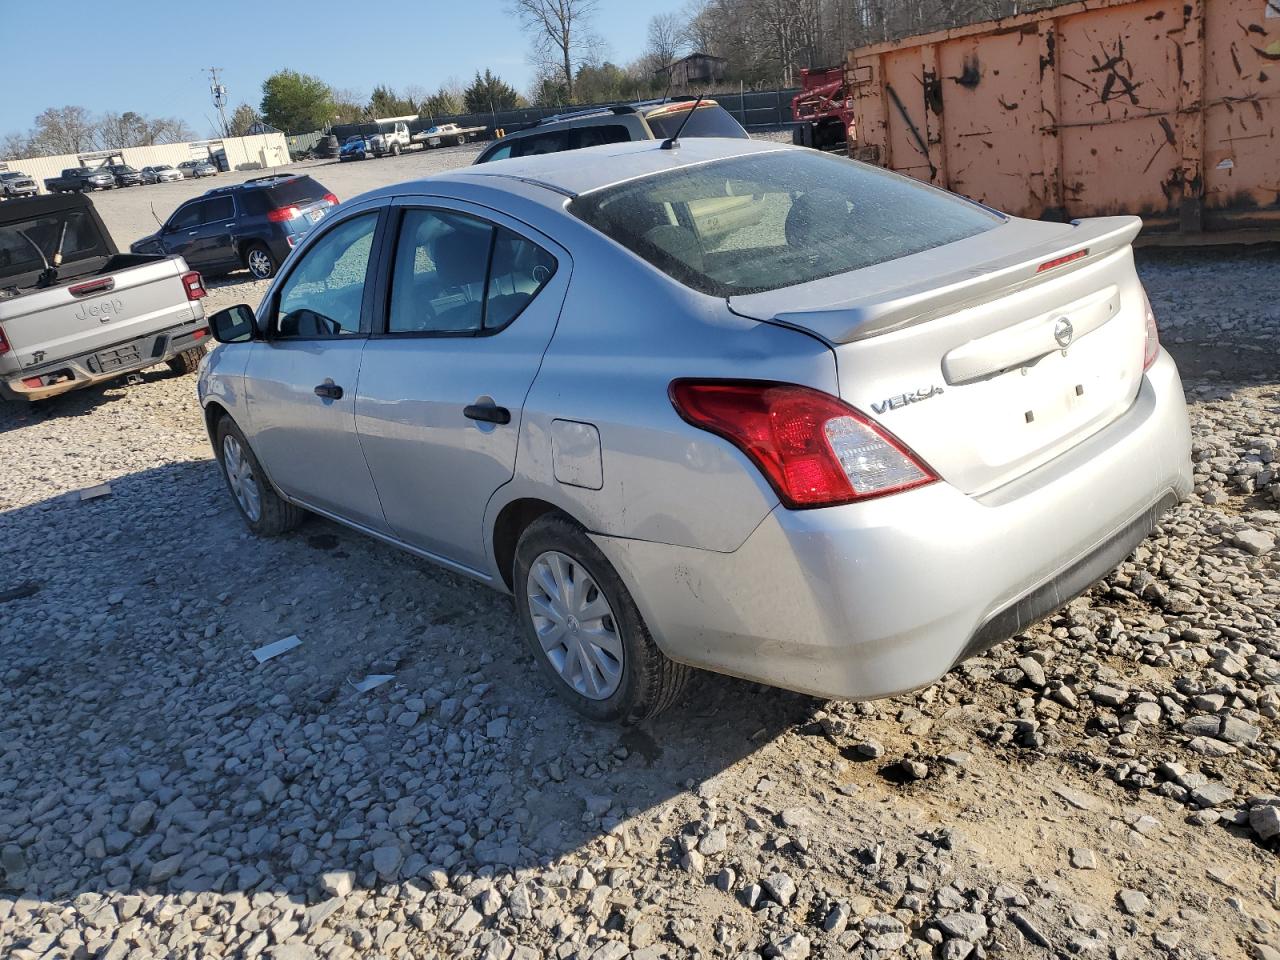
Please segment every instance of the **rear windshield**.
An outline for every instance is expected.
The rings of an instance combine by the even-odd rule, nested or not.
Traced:
[[[682,283],[701,292],[723,297],[773,290],[863,268],[974,236],[1002,223],[1001,216],[971,202],[897,174],[816,151],[788,150],[732,158],[664,172],[585,194],[569,204],[572,213]]]
[[[716,137],[747,138],[747,134],[743,127],[724,109],[718,105],[698,107],[681,132],[681,137]],[[665,139],[674,135],[688,116],[688,110],[680,109],[673,112],[645,118],[657,138]]]
[[[269,197],[273,207],[305,204],[323,199],[329,191],[318,182],[309,176],[299,176],[287,180],[283,180],[266,188],[265,192]]]
[[[59,252],[63,264],[95,257],[108,257],[110,253],[96,223],[85,209],[70,209],[0,224],[0,289],[18,284],[23,275],[35,275],[53,263]]]

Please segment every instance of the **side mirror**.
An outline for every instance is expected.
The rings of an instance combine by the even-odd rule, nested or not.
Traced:
[[[216,312],[207,319],[213,338],[220,343],[248,342],[254,339],[256,334],[256,318],[252,307],[241,304]]]

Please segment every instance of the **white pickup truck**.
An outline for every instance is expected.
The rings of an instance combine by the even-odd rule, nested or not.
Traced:
[[[384,126],[378,133],[366,138],[373,153],[379,157],[388,155],[397,156],[403,151],[409,148],[411,140],[407,124],[403,122],[397,122]]]
[[[143,254],[120,254],[87,195],[61,194],[11,201],[0,206],[0,397],[35,401],[165,363],[177,373],[194,373],[203,355],[208,328],[200,299],[206,295],[199,272],[190,271],[182,258]]]

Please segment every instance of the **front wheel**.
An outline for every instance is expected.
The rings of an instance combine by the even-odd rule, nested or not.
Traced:
[[[660,713],[679,698],[691,670],[668,659],[656,646],[632,598],[611,564],[581,528],[563,516],[547,515],[531,524],[520,538],[515,555],[513,583],[517,609],[527,643],[555,691],[577,711],[595,720],[634,724]]]
[[[390,149],[390,152],[393,157],[399,156],[401,152],[401,147],[399,143],[393,143]]]
[[[254,243],[248,249],[246,255],[246,265],[255,279],[262,280],[270,279],[276,273],[277,265],[274,257],[268,247],[261,243]]]
[[[299,525],[305,516],[302,510],[281,498],[267,478],[241,430],[229,416],[224,416],[218,423],[215,433],[215,447],[225,481],[240,513],[252,531],[261,536],[274,536],[290,531]]]

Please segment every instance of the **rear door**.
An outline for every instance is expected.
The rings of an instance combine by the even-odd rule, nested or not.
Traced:
[[[336,221],[305,250],[276,285],[264,309],[265,340],[254,342],[243,377],[251,427],[250,442],[272,481],[289,496],[309,506],[380,532],[387,528],[355,429],[354,411],[363,352],[367,341],[371,306],[366,285],[378,232],[380,208],[367,206]]]
[[[491,495],[513,476],[523,403],[557,323],[569,282],[571,263],[566,250],[527,226],[487,209],[447,201],[407,200],[397,202],[396,242],[389,266],[389,290],[364,356],[355,416],[362,443],[392,533],[418,548],[474,570],[484,567],[483,514]]]

